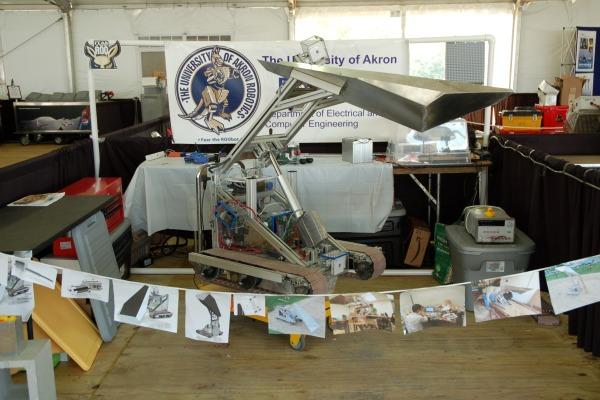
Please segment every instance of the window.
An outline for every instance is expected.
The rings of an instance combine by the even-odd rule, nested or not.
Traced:
[[[409,44],[409,75],[437,79],[444,79],[446,71],[445,59],[446,55],[446,50],[445,43],[441,42],[436,42],[432,43],[413,43]]]
[[[140,52],[141,56],[142,77],[166,76],[166,64],[164,50],[160,47],[152,48],[142,47]],[[189,41],[231,41],[231,35],[164,35],[160,36],[139,36],[138,40],[180,41],[184,40]]]
[[[482,81],[493,86],[508,87],[510,80],[514,3],[495,3],[493,4],[467,4],[412,6],[366,7],[326,7],[298,8],[295,24],[295,38],[300,41],[315,34],[329,40],[405,38],[409,43],[409,74],[435,78],[443,78],[480,83],[487,73],[487,59],[489,51],[485,38],[493,38],[494,64],[492,68],[493,74],[491,82]],[[436,43],[431,41],[426,43],[427,38],[443,38]],[[465,36],[474,40],[465,41]]]
[[[482,41],[452,41],[448,42],[410,43],[409,48],[409,75],[438,79],[444,79],[479,84],[486,84],[486,42]]]
[[[300,7],[297,12],[295,24],[295,40],[302,40],[315,35],[331,40],[364,39],[402,38],[402,14],[396,8],[384,7],[352,7],[320,7],[306,8]]]

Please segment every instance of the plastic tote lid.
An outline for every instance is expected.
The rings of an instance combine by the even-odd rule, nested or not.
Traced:
[[[515,229],[515,238],[514,243],[477,243],[473,237],[466,231],[465,227],[462,225],[450,225],[446,226],[447,237],[452,249],[455,249],[461,252],[470,253],[510,252],[533,253],[535,249],[535,243],[519,229]]]

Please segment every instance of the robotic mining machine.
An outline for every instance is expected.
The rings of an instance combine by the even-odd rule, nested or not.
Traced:
[[[302,127],[317,110],[344,103],[348,103],[419,131],[424,131],[475,110],[494,104],[509,94],[511,90],[477,85],[384,73],[340,68],[324,65],[328,55],[322,39],[302,42],[304,53],[296,57],[294,62],[271,63],[260,61],[264,68],[286,79],[271,102],[225,158],[201,166],[197,176],[198,227],[205,227],[202,209],[211,208],[209,221],[212,232],[212,249],[202,249],[203,231],[198,229],[196,250],[188,255],[199,278],[225,286],[250,292],[294,294],[313,294],[332,293],[337,277],[353,268],[358,278],[367,279],[381,275],[385,268],[385,259],[380,248],[336,240],[329,235],[315,212],[303,209],[295,193],[295,176],[282,173],[278,160],[287,150],[288,145]],[[290,109],[299,110],[298,116],[284,134],[269,134],[264,126],[276,112]]]

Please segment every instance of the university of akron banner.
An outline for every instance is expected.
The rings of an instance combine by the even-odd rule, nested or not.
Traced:
[[[278,87],[284,83],[284,79],[265,70],[257,60],[273,62],[292,61],[294,55],[303,52],[298,41],[274,41],[270,42],[174,42],[166,44],[165,48],[170,116],[175,142],[196,144],[235,143],[248,131],[255,120],[274,98]],[[297,137],[296,142],[338,142],[342,137],[355,136],[386,140],[390,134],[406,128],[371,113],[347,104],[343,104],[318,111],[306,124]],[[338,67],[404,74],[408,74],[408,44],[403,40],[360,40],[356,41],[326,41],[329,54],[329,63]],[[285,110],[276,113],[261,134],[267,134],[270,128],[274,134],[284,133],[300,111]]]

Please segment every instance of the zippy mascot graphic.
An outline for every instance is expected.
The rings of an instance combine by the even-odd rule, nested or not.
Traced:
[[[90,69],[116,69],[117,67],[115,59],[121,52],[121,46],[118,40],[113,42],[106,40],[92,40],[94,41],[89,41],[84,44],[84,53],[90,60]]]
[[[257,107],[259,98],[259,89],[258,76],[253,66],[243,55],[232,49],[218,46],[213,46],[200,49],[189,55],[180,67],[176,78],[177,86],[177,101],[182,112],[179,117],[189,121],[199,128],[209,131],[218,135],[236,129],[250,119]]]
[[[180,116],[185,119],[193,119],[204,118],[208,128],[218,134],[224,130],[224,124],[215,119],[215,115],[227,121],[231,121],[231,114],[225,111],[229,104],[228,99],[229,91],[225,87],[225,83],[231,79],[241,79],[238,71],[226,64],[220,54],[220,49],[216,46],[211,53],[211,62],[204,73],[207,80],[207,85],[202,92],[202,96],[200,101],[194,110],[189,114]]]

